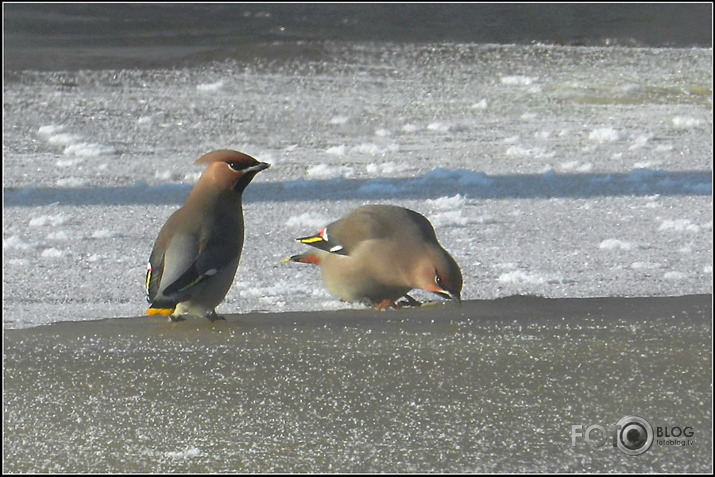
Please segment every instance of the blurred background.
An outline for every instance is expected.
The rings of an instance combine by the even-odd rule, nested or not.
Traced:
[[[267,53],[254,45],[267,42],[329,40],[413,42],[532,43],[597,46],[612,45],[652,47],[712,47],[712,3],[634,4],[444,4],[327,4],[321,3],[209,4],[3,4],[5,70],[143,67],[161,67]]]

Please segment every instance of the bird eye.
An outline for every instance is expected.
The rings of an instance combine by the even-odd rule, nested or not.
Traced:
[[[227,163],[230,169],[236,172],[239,172],[248,167],[248,165],[240,162],[234,162],[229,162]]]
[[[435,276],[434,280],[436,284],[436,285],[443,289],[444,289],[444,285],[442,280],[438,273],[435,270]]]

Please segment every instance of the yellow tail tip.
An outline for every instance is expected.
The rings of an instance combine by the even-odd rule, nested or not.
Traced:
[[[174,309],[158,308],[149,308],[146,313],[149,316],[167,316],[171,315],[174,311]]]

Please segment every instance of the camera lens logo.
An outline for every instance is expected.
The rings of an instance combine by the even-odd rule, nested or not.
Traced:
[[[616,439],[616,444],[619,449],[626,454],[634,456],[643,454],[650,448],[653,442],[654,436],[653,428],[645,419],[635,416],[627,416],[618,421],[615,427],[617,432]]]
[[[597,424],[590,425],[584,430],[584,425],[571,425],[571,446],[575,447],[578,439],[582,438],[590,447],[599,448],[607,444],[610,439],[612,447],[617,447],[627,455],[635,456],[640,455],[648,451],[654,442],[654,436],[653,427],[645,419],[635,416],[626,416],[614,425],[610,425],[606,428]],[[679,428],[673,428],[678,430],[678,436],[682,433]],[[657,435],[660,436],[660,427]],[[688,434],[692,437],[692,431]]]

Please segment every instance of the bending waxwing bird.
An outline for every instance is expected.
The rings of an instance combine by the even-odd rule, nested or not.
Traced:
[[[448,252],[444,250],[438,241],[431,223],[421,214],[405,208],[387,205],[366,205],[358,208],[320,231],[315,235],[296,239],[316,249],[283,260],[320,265],[324,283],[329,292],[343,301],[354,302],[360,301],[374,305],[376,309],[385,309],[396,305],[395,301],[404,296],[414,302],[407,294],[411,289],[422,289],[459,302],[463,283],[460,267]]]
[[[205,317],[212,321],[222,318],[215,313],[215,307],[222,302],[231,286],[237,269],[244,241],[244,224],[242,208],[242,193],[256,174],[271,166],[243,153],[230,150],[217,150],[202,156],[195,163],[208,165],[183,206],[172,214],[159,232],[149,259],[145,282],[147,299],[150,304],[148,315],[168,315],[171,321],[181,320],[183,314]]]

